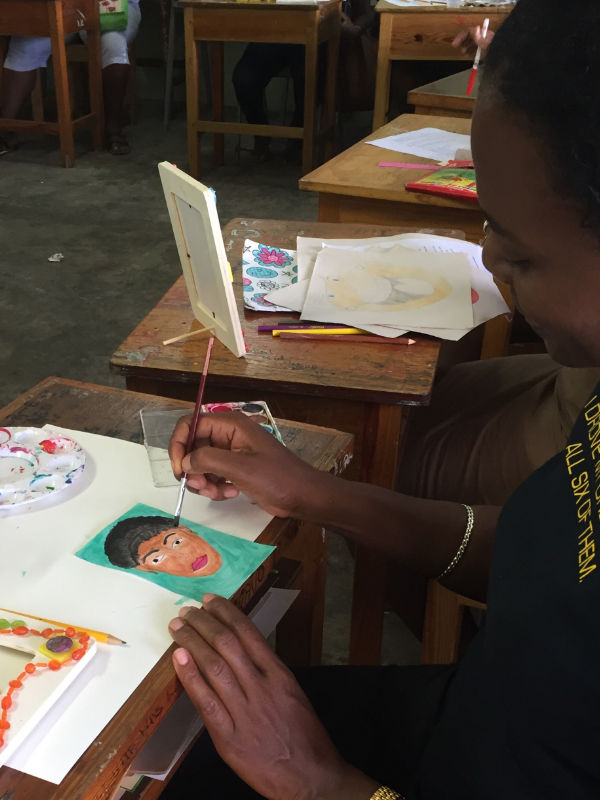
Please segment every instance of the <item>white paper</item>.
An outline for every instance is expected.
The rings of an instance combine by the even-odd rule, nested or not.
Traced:
[[[435,128],[423,128],[414,131],[410,131],[385,137],[367,142],[369,144],[382,148],[440,162],[444,162],[455,158],[457,149],[470,149],[470,136]]]
[[[473,306],[473,328],[495,317],[510,311],[494,281],[492,274],[487,270],[482,261],[482,248],[478,245],[467,241],[427,234],[406,235],[402,243],[404,247],[420,250],[426,253],[464,253],[469,258]],[[443,329],[431,327],[411,328],[413,332],[436,336],[449,340],[456,341],[470,331],[471,327],[455,329]]]
[[[130,772],[145,775],[149,775],[158,780],[166,780],[176,762],[203,727],[203,722],[187,694],[183,693],[178,699],[158,728],[132,763]],[[285,589],[272,587],[268,590],[248,615],[265,639],[269,637],[299,594],[298,590]]]
[[[273,293],[277,295],[281,292],[283,302],[297,311],[302,311],[316,257],[323,247],[342,247],[360,250],[375,244],[381,247],[392,247],[400,241],[404,247],[428,253],[463,253],[467,255],[470,265],[471,286],[475,293],[473,297],[473,326],[464,328],[452,328],[413,326],[411,331],[454,341],[458,340],[474,327],[483,323],[496,316],[510,311],[495,283],[491,274],[484,266],[481,257],[482,251],[479,245],[463,240],[431,234],[417,232],[385,237],[376,237],[364,239],[339,239],[323,240],[319,238],[299,237],[297,249],[299,273],[307,277],[292,286]],[[373,333],[390,336],[383,325],[373,326]],[[394,328],[392,336],[401,335],[407,331]]]
[[[127,641],[125,646],[99,645],[96,657],[8,762],[11,767],[57,784],[102,730],[172,642],[166,625],[179,611],[181,598],[161,587],[119,571],[104,569],[75,557],[76,550],[137,501],[173,513],[179,487],[154,488],[144,445],[65,429],[63,433],[79,442],[87,454],[85,474],[69,496],[57,497],[54,505],[33,504],[17,512],[0,513],[0,560],[3,564],[1,606],[110,633]],[[182,515],[193,521],[254,541],[272,517],[243,496],[220,504],[186,492]]]
[[[414,326],[435,325],[442,327],[459,327],[472,326],[473,319],[468,260],[464,254],[431,254],[405,248],[398,243],[392,248],[382,248],[375,246],[365,249],[338,248],[326,247],[318,254],[301,318],[342,323],[362,328],[366,325],[388,324],[413,330]]]

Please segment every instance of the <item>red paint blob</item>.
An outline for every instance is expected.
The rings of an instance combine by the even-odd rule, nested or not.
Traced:
[[[48,439],[40,442],[39,445],[46,453],[53,454],[56,452],[58,445],[57,440]]]
[[[471,289],[471,300],[472,304],[475,304],[479,299],[479,295],[477,291],[472,288]]]

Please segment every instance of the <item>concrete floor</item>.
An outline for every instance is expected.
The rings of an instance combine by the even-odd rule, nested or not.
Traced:
[[[123,380],[109,371],[108,361],[114,350],[181,273],[156,166],[159,161],[168,160],[186,168],[185,128],[183,119],[175,119],[164,134],[157,107],[142,110],[138,123],[130,129],[131,155],[123,158],[89,151],[85,136],[78,143],[77,167],[67,170],[60,167],[56,138],[32,138],[22,143],[19,150],[0,158],[0,277],[3,285],[0,300],[0,407],[50,374],[108,385],[124,386]],[[306,220],[316,219],[317,198],[296,188],[301,169],[277,155],[269,162],[257,162],[247,151],[236,164],[230,139],[225,166],[213,170],[206,152],[202,179],[216,190],[220,220],[224,224],[234,216],[254,216]],[[343,539],[332,535],[328,577],[324,662],[344,663],[347,651],[352,563]],[[384,662],[417,663],[419,645],[394,614],[386,615]],[[48,262],[48,257],[60,251],[65,257],[60,263]]]

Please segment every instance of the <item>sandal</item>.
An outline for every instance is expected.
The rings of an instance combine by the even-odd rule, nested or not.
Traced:
[[[127,138],[121,134],[108,134],[106,138],[106,148],[110,154],[117,156],[129,154],[131,149]]]
[[[7,138],[0,136],[0,157],[8,153],[18,149],[18,142],[13,134],[8,136]]]

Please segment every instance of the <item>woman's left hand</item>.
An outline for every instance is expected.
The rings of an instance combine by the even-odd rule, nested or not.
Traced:
[[[246,783],[270,800],[307,800],[315,798],[369,798],[378,785],[343,761],[292,674],[276,656],[255,626],[231,602],[214,595],[205,595],[202,609],[186,608],[170,623],[170,632],[179,647],[174,653],[173,661],[178,676],[201,716],[221,757]]]

